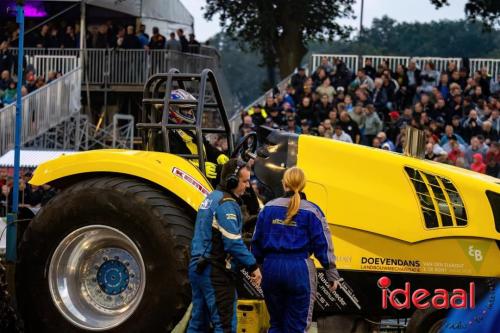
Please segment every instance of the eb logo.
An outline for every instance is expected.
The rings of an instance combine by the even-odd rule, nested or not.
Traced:
[[[470,245],[468,249],[468,252],[469,256],[473,257],[476,262],[484,260],[483,259],[482,251],[479,249],[475,249],[473,245]]]

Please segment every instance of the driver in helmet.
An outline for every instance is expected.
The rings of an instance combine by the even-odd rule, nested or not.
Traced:
[[[191,130],[177,129],[173,129],[169,131],[170,149],[170,153],[175,154],[189,154],[198,155],[198,149],[195,131]],[[214,147],[203,137],[203,153],[205,156],[205,164],[206,176],[214,185],[217,181],[217,174],[220,167],[229,160],[228,156]],[[180,105],[169,105],[169,123],[180,124],[194,124],[196,121],[194,109],[196,108],[196,104],[184,104]],[[171,91],[170,100],[180,100],[197,102],[193,95],[182,89],[177,89]],[[162,109],[163,105],[157,105],[157,109]],[[192,160],[192,162],[198,165],[198,160]]]

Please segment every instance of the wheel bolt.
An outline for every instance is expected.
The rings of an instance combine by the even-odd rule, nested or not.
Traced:
[[[114,259],[118,261],[119,260],[119,256],[115,256]]]
[[[102,260],[104,261],[108,261],[109,260],[107,256],[103,256]]]
[[[125,266],[129,266],[131,264],[127,261],[124,262]]]

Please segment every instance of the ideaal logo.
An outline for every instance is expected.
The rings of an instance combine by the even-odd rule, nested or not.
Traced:
[[[410,301],[416,309],[426,309],[432,306],[434,309],[463,308],[468,308],[473,309],[475,306],[475,286],[474,282],[470,282],[468,291],[464,289],[455,289],[450,293],[444,289],[435,289],[432,293],[426,289],[421,288],[411,291],[411,282],[406,282],[404,289],[389,289],[392,281],[389,277],[383,276],[377,282],[378,287],[382,289],[382,308],[386,310],[389,304],[394,308],[398,310],[410,308]]]

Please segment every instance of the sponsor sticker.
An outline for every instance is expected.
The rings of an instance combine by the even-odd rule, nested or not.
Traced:
[[[182,179],[194,187],[205,196],[209,194],[209,190],[206,188],[199,182],[193,177],[187,173],[181,170],[176,167],[172,168],[172,173],[178,177]]]

